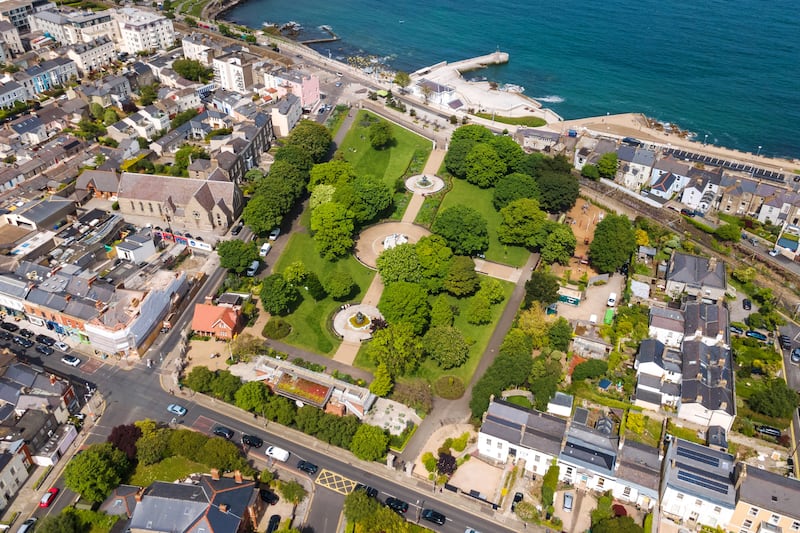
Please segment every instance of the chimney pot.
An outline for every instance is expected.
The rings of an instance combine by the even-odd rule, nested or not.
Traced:
[[[243,483],[243,480],[242,475],[240,470],[235,470],[234,474],[234,478],[236,483],[239,484]]]
[[[212,468],[210,472],[211,474],[212,480],[220,480],[220,473],[218,469],[214,468]]]
[[[220,511],[226,513],[228,512],[228,505],[224,503],[223,503],[219,505],[219,507]]]

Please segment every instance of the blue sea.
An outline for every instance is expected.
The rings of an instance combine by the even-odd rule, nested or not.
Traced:
[[[501,50],[510,53],[510,63],[479,72],[490,80],[524,86],[526,93],[567,119],[635,111],[694,132],[700,140],[745,151],[787,157],[800,159],[800,32],[797,28],[797,4],[788,0],[640,0],[572,1],[509,0],[492,2],[472,0],[408,0],[401,2],[314,0],[251,0],[224,15],[227,20],[257,28],[264,22],[298,21],[304,28],[303,37],[320,36],[319,26],[328,25],[342,38],[338,42],[316,46],[321,53],[341,58],[358,53],[382,56],[395,69],[410,71],[445,60],[453,61]]]

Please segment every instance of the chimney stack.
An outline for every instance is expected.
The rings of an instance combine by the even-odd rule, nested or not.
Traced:
[[[740,468],[738,477],[736,479],[735,485],[735,489],[738,493],[738,491],[742,483],[747,476],[747,464],[743,462],[739,462],[738,464]]]
[[[213,480],[220,480],[220,473],[218,469],[216,468],[212,468],[210,471],[212,479]]]
[[[219,510],[224,513],[227,513],[228,511],[228,505],[224,503],[221,503],[219,506]]]
[[[140,487],[136,494],[135,495],[135,501],[137,502],[141,502],[145,491],[145,487]]]
[[[242,475],[240,470],[235,470],[234,473],[234,478],[236,483],[238,484],[242,484],[243,482],[243,480]]]
[[[715,270],[717,265],[717,261],[716,257],[711,257],[708,262],[708,271],[711,272]]]

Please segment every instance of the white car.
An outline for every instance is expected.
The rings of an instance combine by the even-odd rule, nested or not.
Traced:
[[[67,344],[61,341],[57,341],[59,342],[55,342],[53,346],[59,350],[65,352],[69,350],[71,348]]]
[[[269,240],[274,241],[277,239],[281,232],[281,230],[279,227],[275,227],[269,234]]]
[[[71,355],[66,355],[60,359],[65,364],[73,367],[77,367],[81,364],[81,360],[78,358]]]
[[[777,249],[773,249],[768,252],[770,256],[775,257],[780,253]]]

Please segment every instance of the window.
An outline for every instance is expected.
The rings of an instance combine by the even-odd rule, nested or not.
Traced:
[[[498,449],[502,449],[503,445],[501,441],[498,441],[497,443],[497,447]]]
[[[604,482],[605,482],[604,478],[599,478],[598,482],[597,483],[597,487],[598,489],[602,489],[604,486]]]
[[[676,497],[678,500],[682,500],[684,497],[684,495],[680,493],[679,492],[676,496]]]
[[[743,522],[742,526],[744,530],[748,530],[752,527],[753,521],[748,519]]]
[[[629,498],[631,494],[631,487],[627,486],[626,486],[623,491],[623,496],[626,496],[624,497]]]
[[[16,474],[16,470],[15,467],[11,467],[10,470],[10,472],[12,476]]]
[[[721,511],[721,507],[717,506],[714,508],[714,512],[716,513],[720,513]]]
[[[486,444],[487,446],[491,446],[492,442],[492,440],[488,438],[486,440]]]
[[[535,455],[534,460],[534,462],[538,463],[539,462],[540,462],[541,457],[539,455]]]
[[[770,520],[771,523],[774,524],[778,524],[780,520],[780,516],[775,514],[772,514]]]
[[[794,531],[800,531],[800,521],[794,521],[791,526],[791,530]]]
[[[571,467],[567,467],[565,474],[566,477],[571,478],[573,474],[573,468]]]
[[[759,511],[758,508],[754,507],[751,507],[749,511],[749,516],[757,516]]]
[[[696,499],[695,502],[695,506],[702,506],[702,501],[700,499]]]

